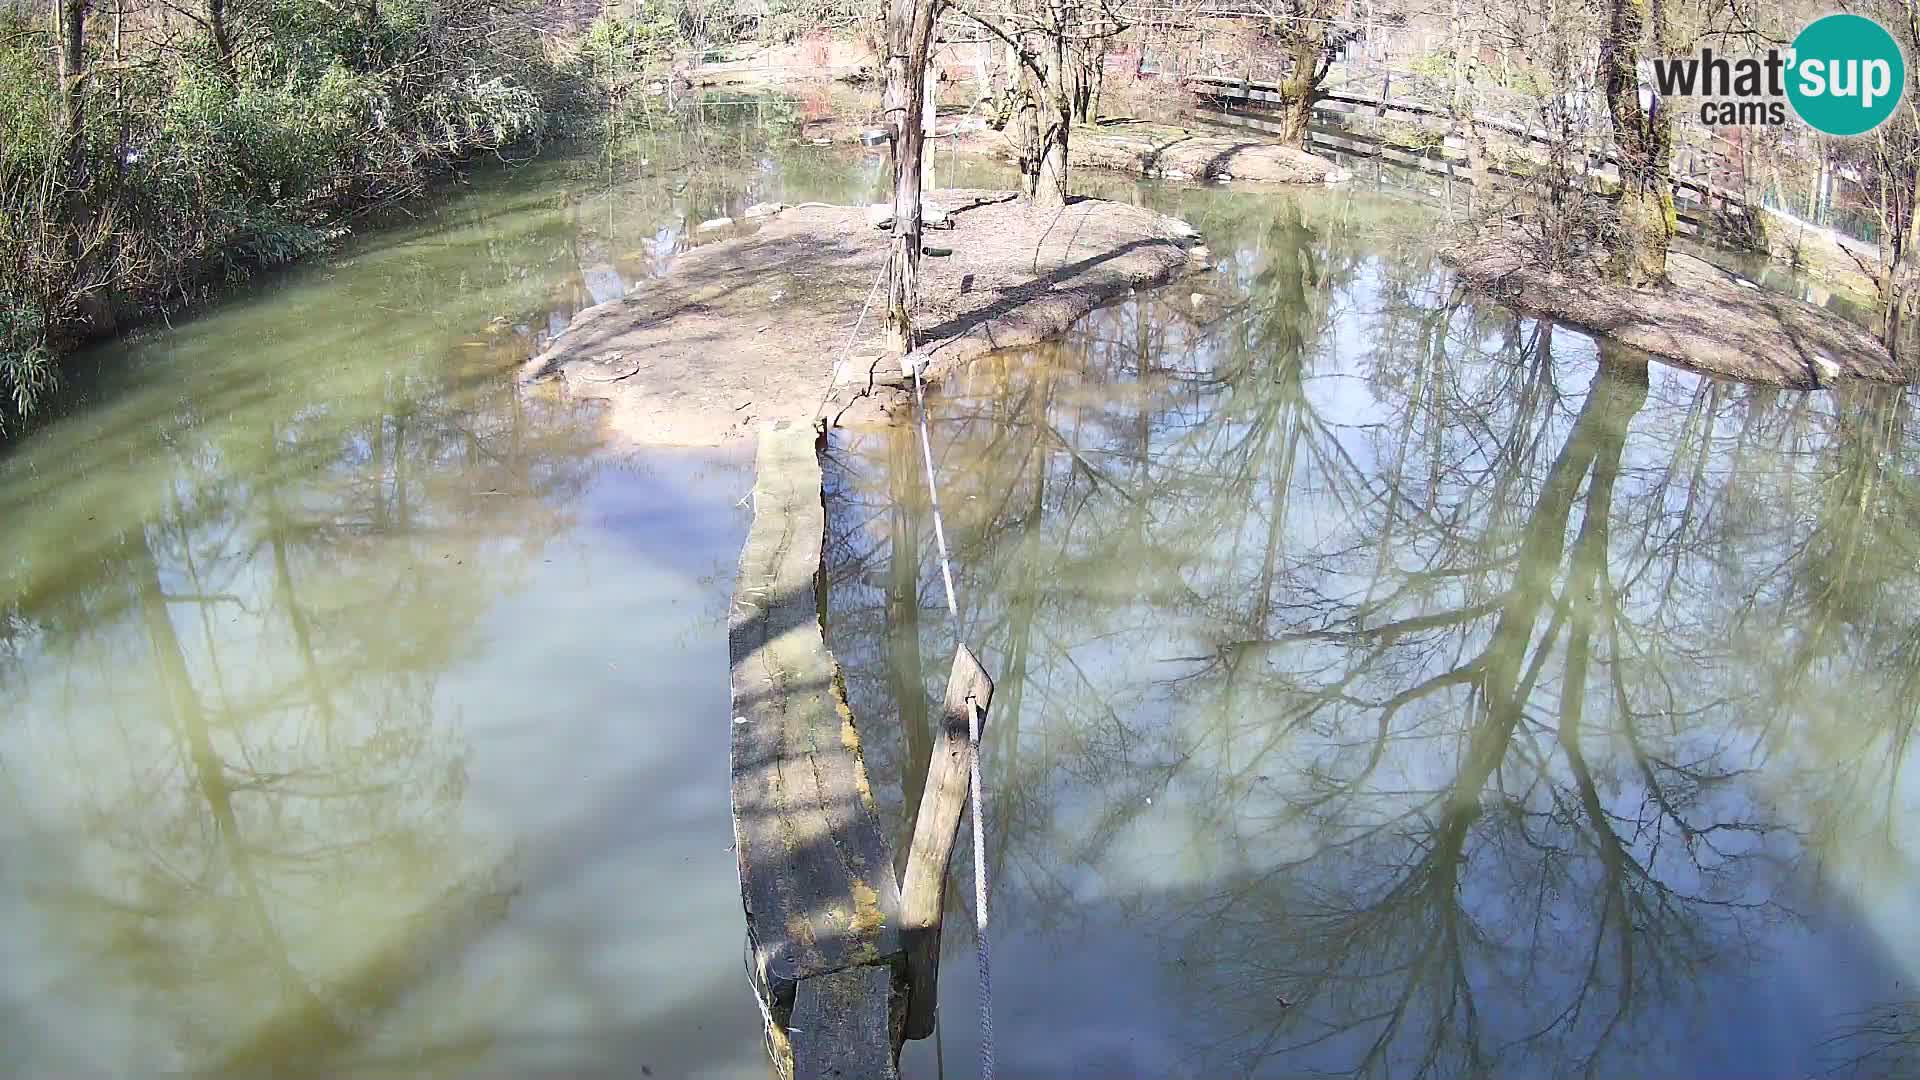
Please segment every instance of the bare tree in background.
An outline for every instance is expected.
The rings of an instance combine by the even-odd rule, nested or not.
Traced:
[[[1610,0],[1609,19],[1600,47],[1601,76],[1607,100],[1619,162],[1620,188],[1616,201],[1616,234],[1606,269],[1613,278],[1638,287],[1665,279],[1667,250],[1677,227],[1670,171],[1673,140],[1672,122],[1664,103],[1649,94],[1643,101],[1640,72],[1643,48],[1650,34],[1655,51],[1668,47],[1666,0]]]
[[[987,10],[977,3],[956,9],[1007,45],[1015,86],[1012,122],[1019,138],[1023,194],[1040,207],[1063,207],[1068,194],[1067,159],[1071,128],[1076,119],[1088,119],[1092,106],[1092,83],[1108,43],[1129,24],[1115,0],[1100,0],[1084,5],[1065,0],[1043,0],[1034,10]]]
[[[1362,36],[1362,26],[1350,18],[1351,5],[1345,0],[1284,0],[1274,6],[1273,31],[1284,54],[1289,58],[1289,71],[1279,87],[1282,121],[1280,136],[1290,146],[1305,147],[1314,104],[1325,94],[1322,85],[1332,65],[1347,45]]]
[[[1920,81],[1910,64],[1906,71],[1907,87],[1892,116],[1866,139],[1840,141],[1839,154],[1856,158],[1855,167],[1868,176],[1867,192],[1879,218],[1881,266],[1877,278],[1878,298],[1886,315],[1885,334],[1890,344],[1897,338],[1905,309],[1909,307],[1917,196],[1920,192],[1920,102],[1916,102]],[[1915,0],[1880,0],[1868,8],[1880,24],[1888,28],[1910,58],[1920,49],[1920,3]]]

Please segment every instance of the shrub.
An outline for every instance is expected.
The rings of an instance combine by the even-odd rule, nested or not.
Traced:
[[[584,106],[594,91],[548,44],[520,0],[392,0],[345,9],[324,0],[280,0],[229,7],[234,33],[249,43],[227,64],[206,36],[185,42],[154,42],[140,63],[115,66],[108,95],[102,73],[90,81],[77,169],[69,167],[64,139],[54,125],[59,103],[48,27],[11,9],[0,10],[0,428],[44,400],[60,343],[111,327],[118,317],[189,298],[205,288],[315,251],[332,235],[328,215],[419,191],[434,174],[471,155],[540,140],[555,112]]]

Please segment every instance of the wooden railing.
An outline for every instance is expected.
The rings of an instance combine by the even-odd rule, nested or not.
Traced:
[[[1315,103],[1316,116],[1337,117],[1370,110],[1377,118],[1393,113],[1408,115],[1437,130],[1453,128],[1453,120],[1448,111],[1419,101],[1391,97],[1392,73],[1382,74],[1380,95],[1365,94],[1351,81],[1341,89],[1321,96]],[[1451,144],[1444,133],[1433,153],[1422,153],[1414,147],[1396,147],[1372,135],[1343,128],[1331,132],[1322,127],[1310,132],[1310,137],[1344,153],[1366,153],[1366,146],[1396,149],[1406,164],[1457,176],[1456,165],[1465,159],[1465,146]],[[1205,99],[1230,105],[1237,103],[1256,110],[1285,103],[1276,85],[1226,77],[1190,76],[1185,81],[1188,88]],[[1672,180],[1682,212],[1708,212],[1717,203],[1721,209],[1749,209],[1745,195],[1684,174],[1674,174]],[[1551,132],[1476,111],[1472,121],[1478,128],[1530,145],[1557,149],[1562,141]],[[1589,173],[1615,180],[1619,177],[1619,158],[1610,150],[1589,144],[1583,149]]]

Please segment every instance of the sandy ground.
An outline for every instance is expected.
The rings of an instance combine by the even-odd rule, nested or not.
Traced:
[[[884,263],[889,236],[868,224],[866,208],[810,204],[792,208],[680,256],[671,272],[642,293],[583,310],[550,348],[524,365],[522,380],[559,383],[569,395],[606,400],[608,426],[618,440],[634,445],[713,445],[780,420],[810,421],[820,411],[846,422],[883,423],[901,408],[899,360],[882,357],[882,296],[876,295],[856,338],[851,333]],[[1057,336],[1087,311],[1134,288],[1166,282],[1195,266],[1195,233],[1186,223],[1142,208],[1092,199],[1077,200],[1061,211],[1039,211],[1001,192],[942,190],[927,196],[929,205],[955,209],[950,230],[927,230],[925,245],[952,254],[923,257],[921,297],[915,313],[924,373],[933,382],[990,349],[1030,344]]]
[[[1668,286],[1638,290],[1602,280],[1596,268],[1552,272],[1531,264],[1523,246],[1493,236],[1460,246],[1448,255],[1466,281],[1505,302],[1604,335],[1684,367],[1750,382],[1804,389],[1818,388],[1850,378],[1904,384],[1912,378],[1907,366],[1897,362],[1874,335],[1832,312],[1794,298],[1741,285],[1734,276],[1699,259],[1676,252],[1668,255]]]
[[[1329,183],[1349,179],[1347,171],[1330,162],[1274,140],[1248,135],[1224,135],[1181,127],[1128,120],[1105,120],[1096,125],[1073,128],[1068,144],[1069,168],[1098,168],[1163,179],[1201,181],[1229,179],[1273,183]],[[1007,133],[988,130],[962,134],[960,150],[1011,159],[1018,150]]]

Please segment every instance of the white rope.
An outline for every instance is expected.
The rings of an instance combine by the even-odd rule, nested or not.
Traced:
[[[988,886],[985,853],[984,802],[981,761],[981,715],[979,703],[970,694],[967,700],[971,756],[969,782],[972,829],[978,989],[979,999],[981,1080],[993,1080],[995,1061],[992,1016],[990,958],[988,938]],[[925,398],[919,367],[910,354],[902,358],[903,367],[913,380],[919,435],[947,604],[957,640],[960,632],[959,617],[932,456]]]
[[[830,373],[830,380],[815,411],[816,419],[824,415],[825,407],[840,379],[843,368],[851,356],[851,351],[856,342],[868,311],[888,268],[887,263],[883,260],[842,352],[840,360],[836,362]]]
[[[991,1001],[990,957],[988,939],[988,889],[985,856],[980,739],[981,735],[980,712],[977,702],[969,695],[969,738],[972,751],[970,786],[972,817],[977,959],[979,991],[981,1080],[993,1080],[995,1059]]]
[[[919,431],[924,463],[948,610],[955,623],[956,639],[958,635],[958,612],[951,572],[949,555],[938,496],[934,465],[931,453],[924,393],[918,365],[908,355],[902,358],[903,367],[912,379],[915,391]]]

